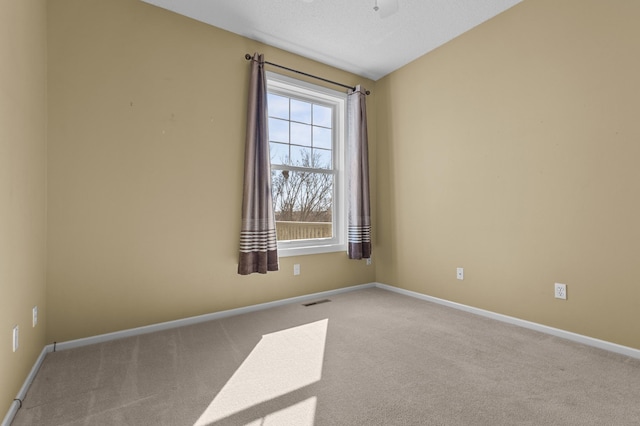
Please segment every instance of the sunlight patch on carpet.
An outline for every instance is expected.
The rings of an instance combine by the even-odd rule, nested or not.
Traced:
[[[275,412],[268,415],[263,418],[259,419],[247,424],[246,426],[276,426],[285,425],[308,426],[314,426],[317,397],[312,397],[291,406]]]
[[[265,335],[225,385],[198,420],[193,426],[205,426],[257,405],[290,393],[321,380],[328,319],[319,321]],[[271,418],[270,423],[285,416],[294,416],[298,419],[311,418],[311,423],[294,423],[302,426],[307,424],[313,425],[316,402],[315,398],[311,398],[266,416],[259,420],[265,424]]]

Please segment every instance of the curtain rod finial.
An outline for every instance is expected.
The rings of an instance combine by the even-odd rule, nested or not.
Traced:
[[[245,58],[246,60],[250,60],[252,57],[251,55],[247,53],[246,55],[245,53]]]

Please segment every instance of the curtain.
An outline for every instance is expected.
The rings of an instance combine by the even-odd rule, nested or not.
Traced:
[[[262,54],[255,53],[251,62],[251,74],[249,92],[246,139],[245,144],[244,179],[240,247],[238,273],[242,275],[247,275],[253,273],[265,273],[278,270],[278,261],[275,220],[271,189],[271,174],[268,133],[268,120],[266,79],[264,67],[264,58]]]
[[[348,141],[347,139],[349,164],[348,175],[348,258],[353,259],[371,258],[371,231],[369,181],[368,144],[366,108],[366,91],[359,85],[349,93],[348,102]]]

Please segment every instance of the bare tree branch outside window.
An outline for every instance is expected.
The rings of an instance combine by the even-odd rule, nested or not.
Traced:
[[[332,218],[333,184],[333,176],[330,172],[326,173],[313,171],[287,170],[272,170],[272,191],[274,202],[276,221],[319,222],[331,222]],[[301,168],[318,169],[326,169],[329,165],[320,163],[320,156],[307,150],[301,150],[301,157],[293,166]],[[286,164],[287,160],[282,162]]]

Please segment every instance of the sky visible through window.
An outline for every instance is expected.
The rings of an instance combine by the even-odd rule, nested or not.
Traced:
[[[332,108],[275,94],[269,92],[268,97],[269,119],[269,130],[271,157],[272,164],[291,165],[302,167],[323,168],[332,168]],[[312,159],[312,164],[305,164],[305,159]]]

